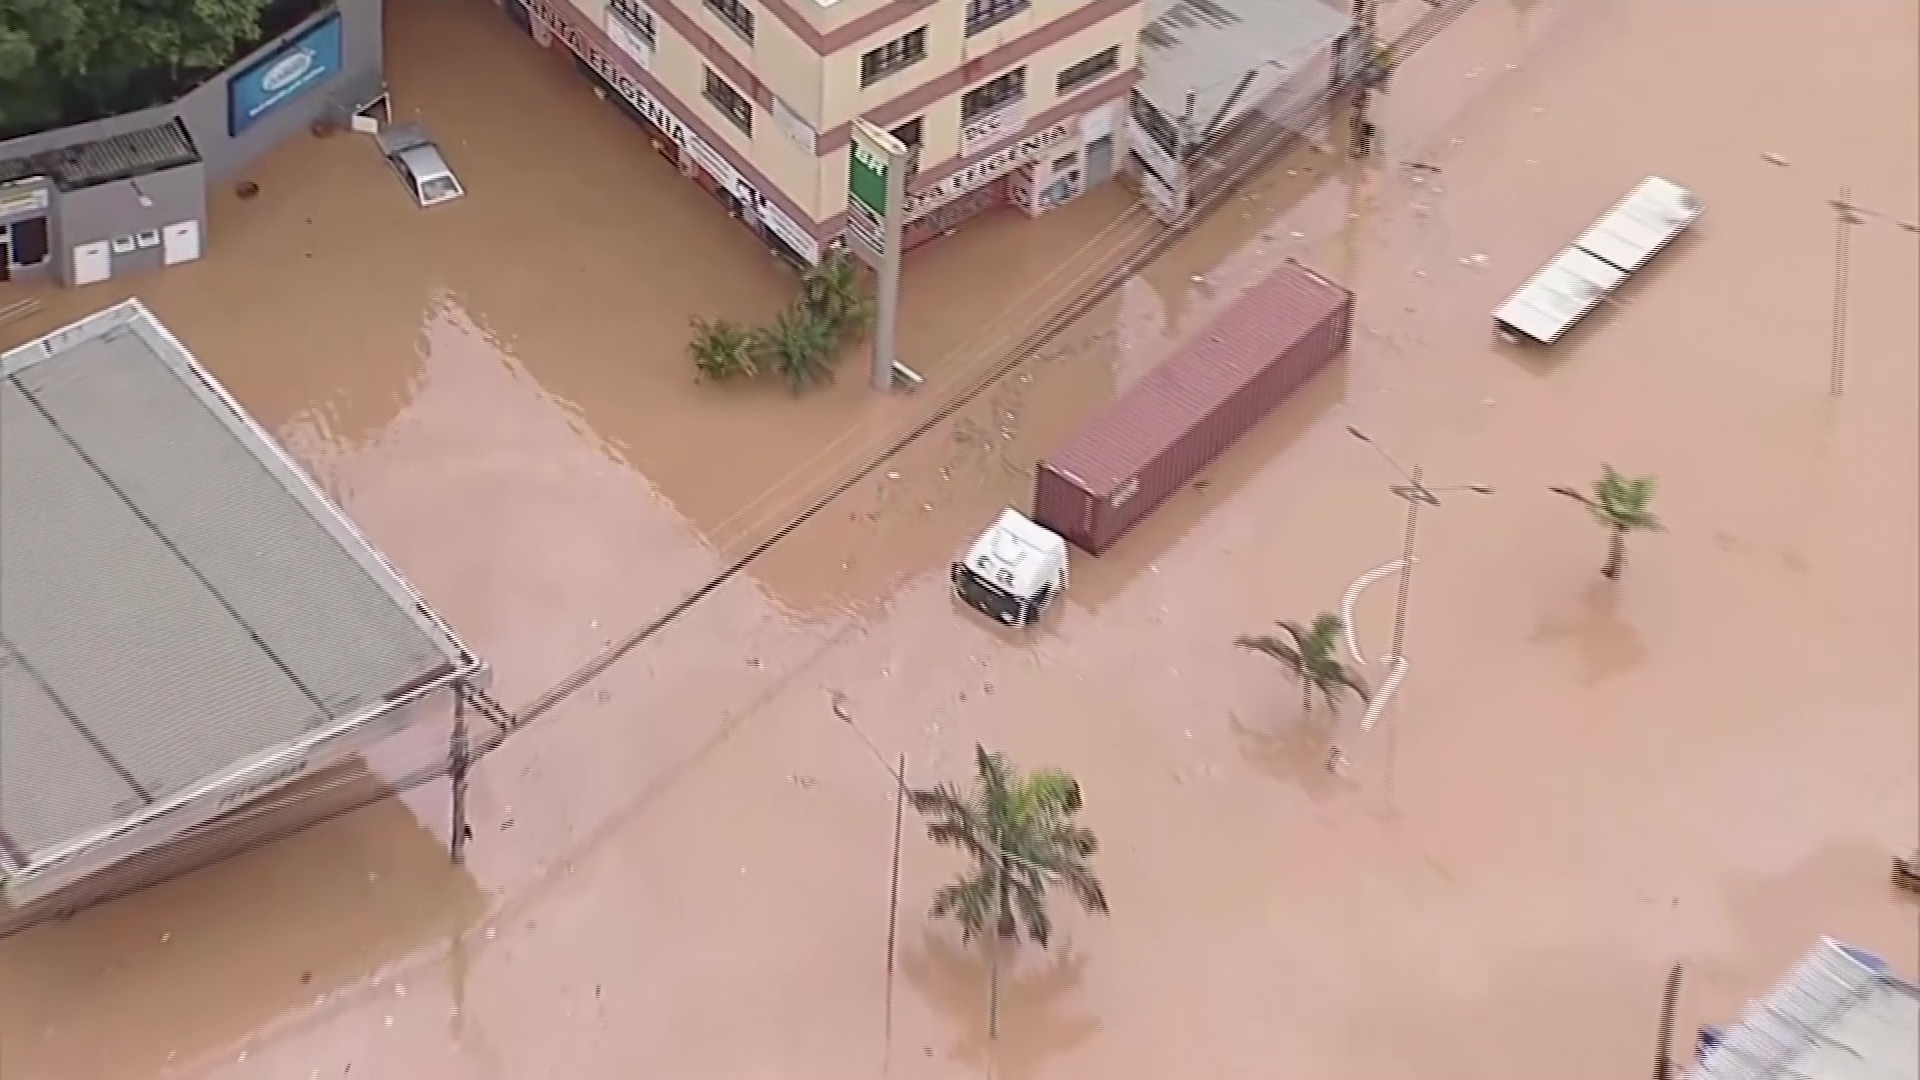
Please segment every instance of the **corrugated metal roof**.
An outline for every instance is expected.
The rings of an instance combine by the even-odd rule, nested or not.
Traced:
[[[89,835],[324,725],[378,710],[387,696],[467,659],[405,588],[137,302],[129,302],[0,358],[0,657],[0,828],[21,858]]]
[[[1345,289],[1290,261],[1230,303],[1203,331],[1205,336],[1185,344],[1175,358],[1160,364],[1116,400],[1101,423],[1091,425],[1046,459],[1053,469],[1076,479],[1089,493],[1105,499],[1191,429],[1194,419],[1217,409],[1266,368],[1265,359],[1286,350],[1293,342],[1342,307],[1348,295]]]
[[[1498,321],[1545,344],[1552,344],[1626,278],[1626,273],[1596,256],[1575,247],[1568,247],[1511,295],[1493,315]]]
[[[168,123],[66,148],[56,152],[53,173],[57,185],[64,190],[73,190],[161,171],[198,161],[199,155],[183,123],[176,119]]]
[[[1636,272],[1699,217],[1704,209],[1692,193],[1670,181],[1657,176],[1645,178],[1576,242],[1576,246],[1629,274]]]
[[[1149,0],[1146,7],[1147,24],[1141,32],[1141,79],[1137,90],[1171,121],[1185,115],[1188,95],[1193,94],[1193,121],[1197,133],[1219,118],[1218,127],[1224,127],[1290,78],[1346,29],[1348,20],[1344,10],[1323,0]],[[1251,74],[1254,82],[1236,96],[1236,87]]]
[[[1827,938],[1766,998],[1754,1003],[1690,1075],[1695,1080],[1915,1080],[1920,1077],[1920,990],[1890,974],[1879,959]]]
[[[185,125],[177,118],[166,123],[107,138],[77,143],[25,157],[0,161],[0,183],[31,176],[51,176],[59,190],[72,191],[131,177],[137,177],[200,161],[200,156]]]

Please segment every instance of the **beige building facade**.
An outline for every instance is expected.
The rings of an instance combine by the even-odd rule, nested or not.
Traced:
[[[892,132],[913,151],[906,243],[910,248],[996,206],[1012,205],[1036,216],[1110,179],[1125,159],[1126,101],[1138,75],[1138,45],[1145,7],[1140,0],[500,0],[509,16],[543,45],[564,45],[587,76],[647,132],[655,147],[793,260],[810,264],[837,241],[845,224],[850,123],[859,117]]]

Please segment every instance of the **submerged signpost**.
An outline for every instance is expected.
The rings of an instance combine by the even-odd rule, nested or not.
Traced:
[[[849,151],[847,234],[853,247],[874,270],[878,279],[871,379],[873,389],[885,390],[891,388],[897,371],[915,385],[920,378],[897,362],[896,347],[899,293],[909,151],[898,139],[862,119],[853,121]]]

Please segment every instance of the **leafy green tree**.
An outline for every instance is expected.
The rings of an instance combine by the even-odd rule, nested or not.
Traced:
[[[836,353],[836,342],[830,325],[801,304],[783,311],[772,326],[757,329],[754,333],[754,354],[758,364],[784,378],[793,392],[797,394],[812,386],[831,381]]]
[[[1568,487],[1554,486],[1550,490],[1580,503],[1609,534],[1609,553],[1601,572],[1608,580],[1617,580],[1625,567],[1627,534],[1637,531],[1660,532],[1662,524],[1649,508],[1657,487],[1654,476],[1625,477],[1609,465],[1603,465],[1603,475],[1595,482],[1591,496]]]
[[[909,793],[914,808],[928,819],[928,836],[936,843],[961,849],[974,864],[971,871],[936,892],[931,911],[933,918],[954,917],[967,941],[993,927],[1000,938],[1018,942],[1023,924],[1027,934],[1044,948],[1051,939],[1053,926],[1045,900],[1049,885],[1064,884],[1087,911],[1108,914],[1105,892],[1086,861],[1097,852],[1097,839],[1091,831],[1073,823],[1083,804],[1079,784],[1063,770],[1045,769],[1023,776],[1001,756],[976,745],[976,777],[966,793],[947,785]]]
[[[851,255],[844,251],[833,251],[823,257],[819,264],[805,271],[801,284],[801,303],[803,308],[825,324],[836,345],[847,343],[867,330],[875,310],[864,290],[858,267]]]
[[[8,137],[133,110],[167,101],[231,62],[258,39],[268,0],[0,0],[0,137]]]
[[[739,377],[751,377],[759,374],[755,356],[756,336],[752,330],[728,319],[707,320],[696,318],[693,322],[693,335],[688,344],[688,351],[701,378],[717,382]]]
[[[1315,617],[1310,627],[1291,621],[1277,622],[1282,634],[1275,636],[1241,636],[1235,640],[1236,646],[1268,656],[1280,663],[1302,685],[1303,711],[1311,712],[1314,691],[1319,692],[1330,708],[1337,711],[1340,697],[1350,691],[1364,703],[1369,700],[1369,692],[1360,678],[1345,667],[1338,658],[1338,642],[1345,625],[1337,615],[1324,613]]]

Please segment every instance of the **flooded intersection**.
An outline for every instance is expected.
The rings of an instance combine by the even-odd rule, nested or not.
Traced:
[[[1309,149],[1280,164],[1047,352],[916,444],[482,765],[470,874],[438,863],[439,792],[364,811],[243,859],[0,946],[0,1034],[10,1075],[271,1077],[844,1076],[1009,1076],[1507,1077],[1554,1059],[1556,1076],[1606,1078],[1645,1068],[1664,971],[1688,963],[1684,1021],[1725,1017],[1824,932],[1920,965],[1910,911],[1884,889],[1885,857],[1916,841],[1916,434],[1915,239],[1869,221],[1855,234],[1845,394],[1828,396],[1835,189],[1908,221],[1917,216],[1911,6],[1872,3],[1747,11],[1741,25],[1801,57],[1825,40],[1874,54],[1809,86],[1762,76],[1763,57],[1705,75],[1728,14],[1623,1],[1479,7],[1410,62],[1380,106],[1386,149],[1364,168]],[[270,165],[259,201],[225,207],[234,255],[140,284],[143,294],[254,412],[277,429],[411,579],[500,670],[499,697],[516,706],[707,578],[816,483],[776,483],[836,434],[881,442],[928,399],[867,405],[854,378],[816,401],[697,402],[679,356],[679,313],[639,314],[645,233],[737,249],[684,289],[733,297],[747,316],[781,302],[782,273],[644,147],[619,150],[620,118],[483,8],[406,4],[392,16],[397,101],[421,100],[490,223],[423,217],[342,138],[297,146]],[[1350,282],[1362,298],[1356,351],[1101,561],[1076,557],[1070,602],[1029,638],[1007,638],[948,599],[944,563],[1001,505],[1026,503],[1031,463],[1264,264],[1292,255]],[[974,741],[1082,778],[1114,917],[1064,916],[1066,939],[1009,971],[999,1044],[987,1044],[985,964],[922,915],[953,867],[908,824],[891,1045],[884,958],[893,801],[885,763],[905,754],[911,783],[961,778]],[[1500,494],[1423,516],[1403,693],[1376,739],[1298,721],[1286,683],[1229,645],[1234,634],[1334,607],[1351,577],[1396,553],[1402,518],[1385,466],[1344,433],[1355,423],[1442,482],[1487,482]],[[1688,183],[1709,207],[1701,227],[1551,354],[1493,344],[1485,312],[1647,171]],[[496,49],[525,108],[586,209],[600,180],[663,173],[646,212],[550,225],[547,273],[454,259],[460,235],[532,213],[484,197],[555,179],[458,109],[471,77],[407,66],[431,30],[448,50]],[[1587,483],[1602,461],[1660,476],[1665,535],[1640,538],[1618,589],[1599,588],[1603,537],[1545,486]],[[255,284],[243,259],[307,247],[287,291],[360,300],[281,328],[231,302]],[[989,225],[929,248],[962,293],[1012,236]],[[337,188],[311,230],[270,201],[300,176]],[[389,289],[369,290],[353,250],[392,230]],[[1391,598],[1369,593],[1358,613],[1363,641],[1379,650]],[[1320,768],[1335,736],[1356,760],[1346,780]],[[1830,117],[1871,100],[1871,136]],[[1091,234],[1121,199],[1068,223]],[[556,281],[558,252],[586,268]]]

